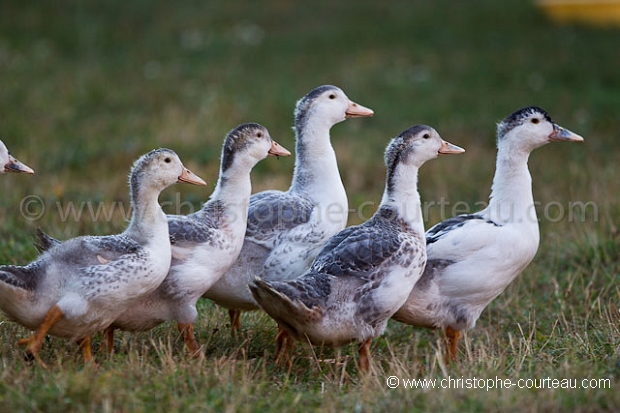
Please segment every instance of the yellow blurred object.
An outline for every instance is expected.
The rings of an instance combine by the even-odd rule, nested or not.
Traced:
[[[560,23],[575,22],[581,22],[600,26],[611,25],[620,25],[620,0],[536,0],[537,6],[544,10],[547,15],[552,19]]]

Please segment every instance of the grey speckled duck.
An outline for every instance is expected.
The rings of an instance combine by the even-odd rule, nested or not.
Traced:
[[[32,169],[11,156],[7,148],[4,143],[0,139],[0,167],[1,165],[0,173],[8,172],[21,173],[33,174],[34,172]]]
[[[463,330],[473,328],[483,309],[509,285],[525,268],[535,256],[539,243],[539,231],[532,191],[532,181],[527,164],[530,153],[535,149],[552,141],[583,141],[583,138],[555,124],[544,109],[536,107],[526,107],[507,116],[498,126],[497,134],[498,140],[497,165],[488,207],[476,213],[454,217],[433,226],[426,233],[428,263],[424,272],[406,302],[393,318],[404,323],[426,327],[444,329],[448,343],[447,350],[447,360],[456,359],[457,346]]]
[[[351,101],[340,88],[333,86],[321,86],[311,91],[297,103],[295,112],[296,158],[292,183],[288,191],[265,191],[253,195],[250,200],[247,230],[242,250],[235,264],[205,293],[205,297],[230,310],[231,326],[234,333],[240,327],[240,310],[255,310],[259,308],[248,289],[248,283],[259,274],[263,279],[277,281],[296,278],[304,272],[327,240],[346,226],[348,211],[347,197],[339,172],[335,153],[330,140],[330,128],[348,118],[372,116],[373,111]]]
[[[276,360],[285,352],[290,337],[318,345],[341,346],[357,340],[360,344],[360,368],[365,371],[369,369],[370,341],[384,332],[388,320],[402,305],[422,273],[426,260],[423,221],[419,195],[417,189],[417,173],[423,163],[443,153],[460,153],[464,150],[444,141],[432,127],[417,125],[403,132],[389,144],[385,156],[387,171],[386,187],[379,208],[370,220],[360,225],[347,228],[330,239],[318,255],[307,272],[297,279],[283,282],[274,282],[258,278],[250,288],[255,299],[264,310],[279,323]]]
[[[92,334],[107,327],[130,305],[140,297],[151,292],[160,285],[168,272],[171,259],[171,251],[167,220],[157,201],[160,192],[177,181],[205,185],[204,181],[185,168],[175,153],[168,149],[157,149],[143,156],[135,162],[130,175],[130,189],[133,212],[131,221],[126,231],[119,235],[78,237],[53,245],[36,260],[26,266],[0,266],[0,308],[8,318],[36,331],[33,335],[18,342],[44,366],[37,354],[47,333],[79,341],[85,361],[91,361],[90,338]]]
[[[189,351],[194,355],[199,355],[199,347],[195,339],[194,325],[197,315],[196,302],[207,289],[216,282],[238,257],[244,240],[251,187],[250,172],[257,163],[268,156],[289,156],[290,152],[271,139],[268,130],[257,123],[242,124],[229,132],[223,144],[218,182],[209,200],[199,212],[185,216],[167,216],[172,244],[172,263],[169,273],[161,285],[152,293],[143,297],[121,314],[106,331],[108,350],[112,350],[114,328],[130,331],[146,331],[165,321],[172,320],[176,321]]]

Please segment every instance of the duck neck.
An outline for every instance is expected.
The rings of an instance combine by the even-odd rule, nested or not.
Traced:
[[[325,123],[309,122],[302,128],[296,126],[296,158],[292,183],[289,191],[304,195],[318,203],[336,204],[344,210],[348,210],[346,194],[339,171],[335,152],[330,141],[330,129],[332,125]]]
[[[380,207],[379,209],[390,209],[414,231],[420,234],[424,234],[424,228],[421,203],[417,185],[418,179],[418,168],[410,165],[407,166],[401,165],[396,166],[394,173],[388,173],[388,176]]]
[[[499,223],[522,222],[537,224],[537,220],[532,191],[532,181],[528,166],[529,151],[514,149],[504,150],[500,147],[498,151],[495,175],[493,181],[489,205],[487,209],[490,219]]]
[[[161,191],[151,186],[143,186],[138,184],[132,183],[130,191],[131,197],[131,204],[133,211],[131,221],[125,233],[139,242],[146,243],[151,240],[155,242],[161,242],[163,239],[168,240],[168,226],[166,217],[158,202],[158,198]]]
[[[215,188],[208,201],[203,207],[203,211],[207,210],[214,205],[218,204],[220,208],[220,223],[230,224],[234,222],[246,222],[248,214],[249,200],[251,193],[251,183],[250,172],[253,166],[248,160],[242,159],[237,159],[226,171],[220,170],[219,178]]]

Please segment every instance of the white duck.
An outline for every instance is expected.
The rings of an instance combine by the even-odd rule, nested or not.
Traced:
[[[242,247],[245,233],[251,187],[250,172],[257,163],[268,156],[289,156],[290,152],[271,139],[268,130],[259,124],[250,123],[241,125],[229,132],[223,145],[218,183],[209,199],[200,211],[187,216],[167,216],[172,246],[172,263],[169,273],[161,285],[152,293],[142,298],[135,304],[122,313],[106,331],[108,351],[112,352],[114,330],[139,331],[148,330],[165,321],[175,320],[189,351],[194,355],[200,354],[194,333],[194,324],[197,317],[196,302],[207,289],[212,286],[235,261]]]
[[[175,153],[168,149],[157,149],[143,156],[135,162],[130,175],[130,190],[133,213],[131,221],[126,231],[119,235],[77,237],[52,246],[35,261],[26,266],[0,266],[0,308],[8,318],[36,331],[31,337],[20,340],[19,344],[27,346],[27,351],[44,366],[38,355],[45,335],[50,334],[78,341],[85,361],[92,361],[90,337],[94,333],[107,327],[138,298],[153,291],[164,279],[170,266],[171,252],[167,220],[158,203],[158,197],[161,191],[178,181],[201,185],[205,185],[204,181],[185,168]]]
[[[33,174],[34,172],[32,169],[11,156],[7,148],[4,143],[0,139],[0,166],[2,166],[2,169],[0,169],[0,173],[8,172],[21,173]]]
[[[532,183],[527,164],[529,155],[533,150],[552,141],[583,141],[583,138],[555,124],[543,109],[536,107],[527,107],[514,112],[499,123],[497,132],[498,146],[496,170],[488,207],[477,213],[458,216],[439,223],[426,232],[428,262],[423,275],[417,283],[406,302],[392,318],[404,323],[432,328],[444,328],[448,344],[447,349],[447,360],[455,360],[458,342],[464,330],[473,328],[483,309],[509,285],[533,259],[539,244],[539,231],[532,191]]]
[[[275,282],[258,278],[249,287],[259,305],[279,323],[276,357],[276,361],[286,349],[290,337],[318,345],[341,346],[357,340],[360,344],[360,370],[368,371],[371,340],[383,333],[389,319],[403,304],[423,271],[426,260],[423,221],[417,182],[418,169],[428,160],[435,158],[441,153],[460,153],[464,150],[443,141],[437,132],[429,126],[417,125],[403,132],[389,144],[385,156],[387,171],[386,187],[379,208],[372,218],[361,225],[346,228],[328,241],[305,274],[294,280]]]
[[[266,280],[278,281],[296,278],[304,272],[327,240],[346,226],[348,214],[348,200],[339,172],[335,153],[330,141],[330,128],[348,118],[373,116],[373,111],[349,100],[340,88],[333,86],[320,86],[310,92],[297,103],[295,112],[296,158],[293,178],[289,190],[285,192],[272,190],[254,194],[250,199],[248,222],[244,245],[237,261],[216,284],[203,295],[229,310],[232,332],[236,332],[240,326],[240,310],[255,310],[259,308],[248,289],[248,285],[255,276],[259,275]]]

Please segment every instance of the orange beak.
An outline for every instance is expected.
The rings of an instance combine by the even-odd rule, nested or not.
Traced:
[[[460,147],[443,140],[442,141],[442,145],[438,152],[440,153],[438,154],[458,154],[463,153],[466,151],[464,149]]]
[[[272,145],[268,153],[269,156],[290,156],[291,154],[292,153],[275,141],[272,141]]]
[[[373,116],[374,112],[373,110],[360,105],[354,102],[349,100],[349,104],[347,109],[345,113],[345,118],[368,117]]]
[[[193,184],[195,185],[206,186],[206,182],[188,169],[184,167],[183,166],[183,171],[181,175],[178,177],[178,181]]]

